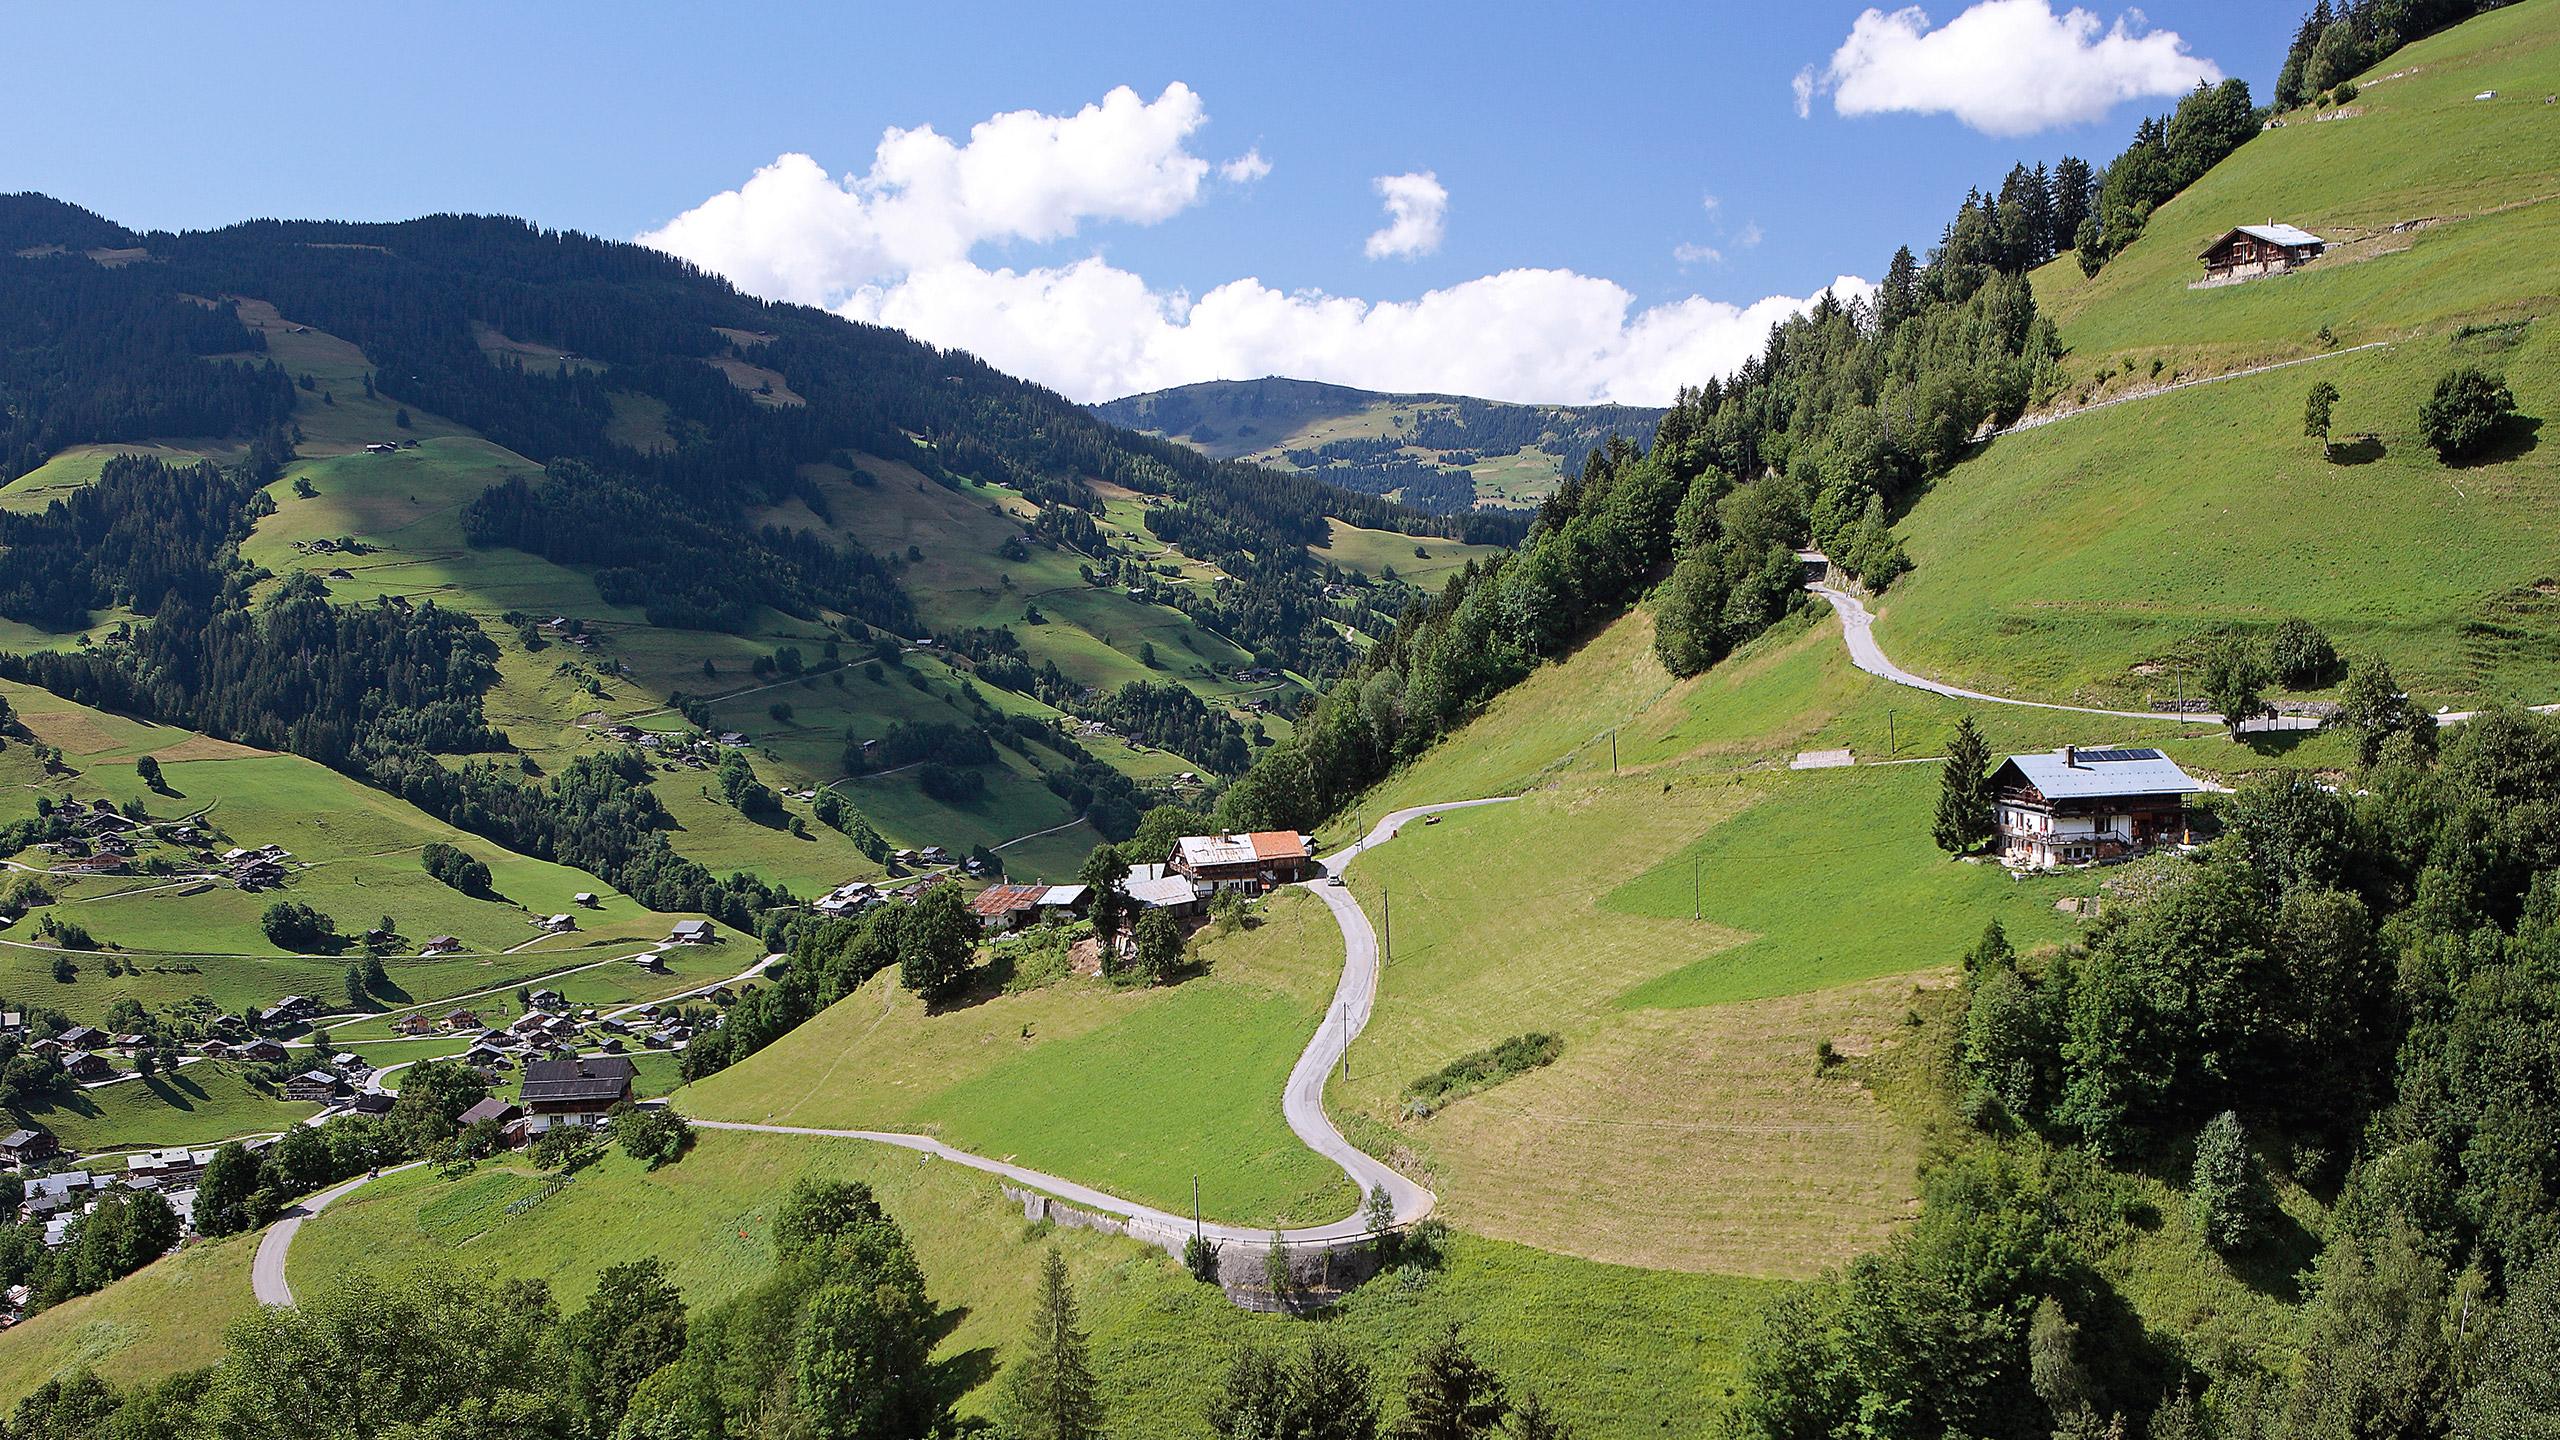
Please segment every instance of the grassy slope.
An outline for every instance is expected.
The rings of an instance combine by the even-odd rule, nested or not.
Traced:
[[[84,1365],[119,1383],[130,1383],[208,1364],[219,1357],[223,1327],[250,1307],[250,1271],[258,1240],[254,1235],[192,1245],[99,1292],[40,1313],[0,1335],[0,1403],[11,1406],[37,1386]]]
[[[566,1305],[580,1302],[600,1267],[645,1253],[665,1256],[691,1303],[706,1304],[757,1278],[768,1263],[772,1208],[795,1176],[816,1172],[857,1177],[871,1183],[914,1240],[934,1298],[956,1323],[937,1353],[957,1377],[988,1376],[1010,1353],[1027,1320],[1041,1243],[1058,1243],[1071,1264],[1115,1436],[1195,1436],[1202,1407],[1232,1347],[1248,1339],[1295,1343],[1290,1321],[1244,1313],[1190,1280],[1163,1254],[1087,1232],[1034,1233],[982,1177],[861,1143],[706,1133],[686,1161],[651,1176],[617,1155],[578,1177],[561,1195],[512,1218],[503,1211],[535,1183],[490,1166],[456,1184],[417,1171],[372,1185],[304,1227],[291,1257],[297,1287],[393,1254],[431,1265],[466,1258],[504,1272],[549,1278]],[[1402,1357],[1446,1319],[1465,1319],[1472,1342],[1511,1381],[1540,1388],[1588,1436],[1653,1434],[1657,1417],[1710,1411],[1733,1379],[1731,1356],[1767,1285],[1716,1277],[1647,1274],[1461,1237],[1448,1269],[1417,1292],[1372,1285],[1325,1322],[1381,1364],[1388,1387],[1400,1385]],[[985,1413],[994,1394],[983,1384],[963,1398],[963,1413]]]
[[[254,1088],[229,1064],[200,1060],[160,1076],[69,1093],[57,1103],[10,1110],[17,1121],[38,1123],[53,1131],[65,1147],[78,1152],[201,1144],[237,1137],[282,1131],[316,1113],[317,1105],[286,1101]]]
[[[2541,433],[2521,433],[2486,463],[2447,469],[2419,441],[2416,408],[2445,368],[2476,362],[2505,375],[2526,415],[2550,417],[2560,397],[2552,267],[2520,262],[2560,246],[2560,195],[2548,162],[2548,114],[2537,98],[2560,86],[2560,4],[2535,0],[2405,49],[2381,68],[2416,72],[2368,85],[2357,118],[2313,124],[2306,114],[2253,140],[2154,216],[2140,240],[2089,282],[2064,258],[2039,276],[2078,375],[2133,365],[2102,397],[2147,385],[2155,356],[2168,378],[2317,353],[2324,323],[2344,346],[2384,339],[2391,347],[2152,398],[1999,440],[1944,479],[1901,526],[1917,570],[1888,598],[1878,636],[1903,663],[1980,687],[2129,701],[2173,689],[2175,677],[2132,668],[2177,657],[2209,625],[2266,625],[2295,614],[2321,623],[2348,652],[2380,652],[2424,699],[2445,702],[2560,694],[2560,574],[2549,538],[2560,511],[2560,454]],[[2344,242],[2330,258],[2290,277],[2193,292],[2194,252],[2225,227],[2274,214]],[[2341,388],[2336,434],[2377,436],[2329,464],[2300,433],[2303,395],[2318,378]],[[2457,339],[2457,326],[2531,316],[2518,344]],[[2439,222],[2394,236],[2389,225],[2422,217]],[[2494,87],[2508,98],[2476,103],[2470,95]]]
[[[1341,962],[1339,936],[1319,904],[1290,893],[1267,904],[1264,924],[1201,946],[1205,972],[1169,988],[1125,990],[1091,979],[1068,979],[1017,995],[989,995],[931,1014],[886,974],[747,1061],[681,1092],[677,1102],[690,1113],[715,1118],[846,1128],[914,1129],[1167,1208],[1187,1207],[1196,1175],[1207,1214],[1240,1222],[1329,1220],[1350,1212],[1357,1199],[1338,1171],[1302,1147],[1279,1117],[1277,1098],[1306,1038],[1324,1014]]]

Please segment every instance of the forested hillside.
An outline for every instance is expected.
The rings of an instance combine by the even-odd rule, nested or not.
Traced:
[[[655,252],[493,218],[446,216],[388,226],[261,221],[207,233],[138,235],[41,195],[0,200],[0,313],[15,341],[1,359],[0,642],[10,672],[74,696],[321,758],[515,844],[551,851],[523,797],[572,794],[568,830],[627,835],[607,869],[695,864],[819,889],[876,868],[891,844],[1029,848],[988,862],[1057,869],[1096,834],[1125,835],[1151,786],[1234,773],[1290,719],[1307,685],[1349,662],[1417,590],[1374,558],[1329,565],[1340,537],[1404,544],[1411,574],[1517,533],[1503,518],[1446,517],[1114,430],[1052,394],[889,331],[760,301]],[[988,734],[970,782],[924,789],[916,775],[851,783],[819,813],[816,792],[867,770],[862,745],[927,714]],[[597,727],[628,716],[650,732],[749,735],[753,787],[678,788],[683,769],[616,758]],[[594,824],[599,791],[557,785],[562,769],[625,775],[642,806],[631,823]],[[492,756],[454,790],[431,753]],[[677,841],[665,863],[634,849],[644,832]]]

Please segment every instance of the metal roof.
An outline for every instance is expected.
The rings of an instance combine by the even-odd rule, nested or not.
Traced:
[[[2285,246],[2326,245],[2323,238],[2293,225],[2270,222],[2264,225],[2244,225],[2225,232],[2201,255],[2207,255],[2234,236],[2245,235],[2270,243]]]
[[[2015,768],[2028,783],[2050,800],[2199,793],[2205,788],[2155,748],[2076,750],[2067,758],[2061,750],[2009,756],[2002,769]]]
[[[971,908],[979,916],[991,918],[1018,910],[1030,909],[1040,905],[1048,886],[1003,884],[989,887],[972,900]]]
[[[1143,906],[1158,908],[1189,905],[1197,902],[1198,895],[1190,880],[1177,875],[1152,879],[1131,881],[1124,887],[1130,899]]]
[[[1176,842],[1176,854],[1180,862],[1194,867],[1254,864],[1258,858],[1254,844],[1249,836],[1225,835],[1182,836]]]

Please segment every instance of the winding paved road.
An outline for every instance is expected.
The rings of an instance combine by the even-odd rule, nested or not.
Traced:
[[[263,1235],[253,1261],[252,1279],[254,1295],[261,1304],[290,1306],[295,1302],[286,1279],[285,1264],[290,1244],[303,1221],[367,1182],[372,1175],[356,1177],[320,1192],[289,1208]],[[423,1161],[413,1161],[382,1172],[392,1173],[417,1167]]]
[[[1281,1095],[1283,1115],[1293,1132],[1312,1150],[1339,1165],[1364,1198],[1351,1214],[1336,1222],[1278,1232],[1286,1245],[1317,1245],[1358,1238],[1369,1232],[1365,1196],[1383,1186],[1393,1202],[1397,1224],[1410,1224],[1429,1215],[1437,1199],[1430,1190],[1349,1143],[1324,1111],[1323,1092],[1328,1076],[1370,1020],[1381,972],[1377,934],[1349,891],[1320,879],[1305,885],[1326,905],[1344,936],[1346,957],[1334,1001],[1294,1068]],[[904,1148],[1014,1181],[1123,1222],[1130,1235],[1178,1254],[1193,1231],[1192,1220],[1117,1197],[1070,1179],[958,1149],[930,1137],[905,1132],[811,1127],[694,1119],[701,1129],[862,1140]],[[371,1178],[359,1177],[316,1194],[288,1211],[262,1238],[253,1267],[253,1288],[260,1303],[292,1305],[284,1268],[289,1247],[302,1222]],[[1319,859],[1327,877],[1339,877],[1365,850],[1393,838],[1406,823],[1432,814],[1502,803],[1512,796],[1409,807],[1389,813],[1351,846]],[[1271,1229],[1202,1222],[1200,1231],[1218,1244],[1267,1244]]]
[[[1860,670],[1898,684],[1947,697],[1998,704],[2113,717],[2222,725],[2221,715],[2203,711],[2173,712],[2114,710],[2003,696],[1961,688],[1907,671],[1887,658],[1871,633],[1875,617],[1858,598],[1825,584],[1811,583],[1804,588],[1828,601],[1842,622],[1843,635],[1854,665]],[[2316,716],[2279,714],[2268,720],[2246,722],[2252,730],[2308,730],[2320,728]],[[2440,711],[2434,717],[2440,726],[2458,725],[2476,717],[2479,711]],[[2538,714],[2560,714],[2560,702],[2526,707]]]

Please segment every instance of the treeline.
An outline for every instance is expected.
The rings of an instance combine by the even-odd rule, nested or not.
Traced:
[[[2309,102],[2392,54],[2401,46],[2504,5],[2508,0],[2338,0],[2318,0],[2298,27],[2281,66],[2274,94],[2276,107],[2289,110]]]
[[[501,749],[507,742],[483,717],[480,695],[494,675],[495,647],[470,618],[426,603],[406,612],[386,601],[360,608],[329,605],[315,577],[293,576],[254,611],[227,602],[209,611],[178,603],[105,644],[74,652],[0,654],[0,676],[32,683],[86,705],[162,720],[260,747],[287,750],[360,775],[368,761],[404,748],[459,752]]]
[[[750,933],[761,932],[768,914],[795,903],[789,892],[742,871],[723,878],[673,850],[667,837],[676,826],[648,785],[651,774],[647,758],[635,748],[579,757],[537,785],[522,784],[485,760],[449,767],[420,747],[400,746],[378,755],[359,777],[459,828],[490,838],[514,851],[595,873],[651,911],[708,914]]]
[[[1484,565],[1470,564],[1438,595],[1416,605],[1224,799],[1224,814],[1236,826],[1307,828],[1468,718],[1478,706],[1661,579],[1668,564],[1656,646],[1675,673],[1693,673],[1765,627],[1798,600],[1802,579],[1793,548],[1808,536],[1842,566],[1880,589],[1906,566],[1888,519],[1959,458],[1983,423],[2012,415],[2058,388],[2060,346],[2050,321],[2038,314],[2018,256],[1991,244],[1995,221],[1976,196],[1963,205],[1926,266],[1900,251],[1873,303],[1830,296],[1773,329],[1767,348],[1726,379],[1681,392],[1648,452],[1616,439],[1545,503],[1523,548]]]
[[[2100,179],[2095,211],[2081,225],[2073,240],[2082,272],[2094,276],[2106,261],[2138,239],[2152,212],[2261,130],[2266,115],[2253,104],[2246,83],[2234,77],[2211,87],[2201,85],[2182,100],[2168,117],[2146,117],[2138,126],[2135,141],[2109,164]]]
[[[274,508],[261,491],[286,452],[279,438],[270,437],[245,464],[226,467],[207,461],[172,467],[155,458],[121,455],[108,458],[97,480],[35,513],[0,512],[0,551],[9,561],[0,571],[0,615],[58,632],[85,628],[92,611],[120,605],[144,616],[155,615],[174,601],[201,610],[214,604],[227,575],[223,554],[245,539],[258,518]]]
[[[153,264],[102,267],[76,249],[31,259],[16,252],[49,242],[28,238],[23,244],[0,247],[0,372],[0,482],[13,481],[69,445],[181,436],[252,436],[291,422],[293,386],[281,369],[259,358],[264,338],[243,325],[230,304],[207,304],[180,297]],[[99,243],[89,224],[98,218],[38,197],[0,197],[0,234],[72,236],[71,243]],[[207,357],[231,355],[246,358],[215,363]]]
[[[594,566],[600,595],[607,603],[642,607],[653,626],[737,630],[760,605],[810,620],[825,606],[887,629],[909,634],[917,627],[913,610],[885,564],[865,551],[826,543],[807,533],[768,526],[752,531],[703,511],[676,491],[649,488],[604,474],[585,462],[564,459],[550,465],[540,486],[513,476],[472,500],[462,512],[463,532],[472,545],[512,547],[566,564]]]
[[[1175,682],[1131,681],[1106,696],[1091,710],[1116,730],[1158,748],[1175,752],[1223,775],[1240,774],[1250,762],[1250,752],[1239,724],[1225,711],[1213,710],[1189,689]]]
[[[1979,1143],[1932,1179],[1918,1224],[1878,1253],[1779,1303],[1750,1351],[1746,1431],[1771,1440],[1840,1436],[2033,1438],[2143,1432],[2155,1440],[2264,1436],[2487,1437],[2532,1434],[2554,1414],[2548,1359],[2560,1333],[2560,1093],[2548,1061],[2560,1039],[2560,720],[2494,710],[2452,732],[2438,760],[2426,716],[2401,716],[2350,790],[2295,773],[2250,780],[2225,806],[2225,835],[2195,860],[2162,856],[2123,875],[2095,929],[2047,961],[2021,959],[1995,927],[1967,957],[1956,1063]],[[2108,1166],[2189,1176],[2184,1214],[2167,1220],[2250,1277],[2304,1272],[2301,1311],[2270,1343],[2174,1346],[2147,1332],[2101,1273],[2100,1256],[2129,1244],[2132,1183]],[[2317,1236],[2276,1207],[2279,1180],[2330,1199]]]

